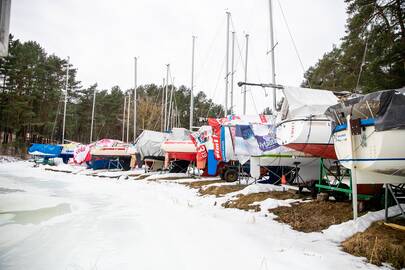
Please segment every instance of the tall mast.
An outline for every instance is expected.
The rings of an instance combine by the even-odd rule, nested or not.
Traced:
[[[227,116],[228,104],[228,95],[229,77],[229,33],[230,21],[230,17],[231,13],[230,12],[226,12],[227,18],[226,40],[226,61],[225,80],[225,99],[224,114],[225,118]]]
[[[64,107],[63,120],[62,137],[62,144],[64,143],[65,139],[65,135],[66,117],[66,110],[67,102],[68,88],[69,72],[69,68],[70,58],[68,55],[66,69],[66,74],[65,91]]]
[[[163,78],[162,90],[162,94],[161,111],[161,130],[163,133],[164,129],[164,96],[165,82],[165,78]]]
[[[275,61],[274,50],[275,50],[274,46],[274,42],[273,23],[273,15],[272,4],[272,0],[269,0],[269,9],[270,29],[270,48],[271,60],[272,84],[276,84],[275,75],[276,77],[275,68]],[[273,114],[275,114],[276,110],[276,88],[273,88]]]
[[[91,125],[90,136],[90,144],[93,140],[93,132],[94,120],[95,108],[96,92],[96,88],[94,88],[93,98],[92,111]]]
[[[234,108],[234,102],[233,104],[234,99],[233,95],[234,87],[234,72],[235,74],[234,67],[234,59],[235,41],[235,33],[233,30],[232,35],[232,44],[231,61],[231,82],[230,99],[230,113],[233,114]]]
[[[122,126],[122,142],[124,142],[125,136],[124,137],[125,133],[125,120],[126,104],[126,97],[124,94],[124,106],[123,111]]]
[[[194,93],[194,60],[195,42],[195,36],[192,36],[192,60],[191,75],[191,79],[190,98],[190,112],[189,127],[190,131],[192,130],[193,122],[193,118],[194,102],[193,97],[194,99],[193,91]]]
[[[167,67],[166,74],[166,80],[165,93],[164,116],[164,132],[167,128],[167,120],[168,112],[167,108],[168,94],[168,85],[169,79],[168,81],[169,74],[169,70],[170,64],[167,64],[166,67]]]
[[[137,131],[137,57],[134,57],[134,102],[134,107],[133,118],[134,116],[133,123],[134,127],[133,128],[133,142],[135,142]]]
[[[169,109],[168,113],[168,117],[167,130],[171,129],[171,127],[173,127],[172,117],[173,111],[173,100],[174,84],[174,79],[172,79],[170,94]]]
[[[127,122],[126,139],[127,144],[129,141],[129,130],[130,124],[129,126],[130,120],[131,103],[131,92],[130,90],[128,94],[127,107]]]
[[[245,68],[244,81],[247,82],[247,78],[248,60],[248,46],[249,34],[247,34],[245,35],[246,41],[245,50]],[[246,115],[246,94],[247,88],[246,90],[246,85],[244,85],[243,96],[243,115]]]

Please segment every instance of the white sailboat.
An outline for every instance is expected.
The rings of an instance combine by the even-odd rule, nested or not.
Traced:
[[[325,112],[327,108],[338,103],[338,99],[331,91],[305,88],[291,87],[283,87],[283,91],[285,98],[280,112],[278,116],[276,127],[276,135],[278,143],[291,149],[315,156],[330,159],[336,159],[332,138],[332,121],[326,117]]]
[[[352,174],[358,184],[374,184],[378,183],[395,184],[405,183],[405,88],[402,89],[381,91],[369,94],[364,96],[329,108],[328,113],[337,125],[334,130],[333,139],[338,160],[344,166],[352,170]]]

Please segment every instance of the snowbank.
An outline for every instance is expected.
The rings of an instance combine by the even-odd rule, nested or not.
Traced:
[[[370,212],[356,219],[355,221],[353,220],[348,221],[341,224],[330,226],[327,230],[322,231],[326,238],[334,242],[340,243],[353,235],[358,232],[362,232],[366,230],[373,222],[385,219],[385,209],[378,211],[374,212]],[[400,214],[400,210],[397,206],[393,206],[389,208],[389,216],[394,216]],[[400,205],[405,209],[405,204]]]
[[[245,188],[240,191],[228,194],[232,196],[238,194],[240,194],[247,195],[253,193],[265,192],[276,191],[285,191],[286,189],[280,186],[273,185],[269,184],[250,184]]]
[[[4,156],[0,155],[0,164],[3,163],[7,163],[14,162],[22,160],[20,159],[15,157],[9,156]]]
[[[185,178],[190,177],[190,175],[186,173],[155,173],[145,178],[144,180],[156,180],[168,178]]]

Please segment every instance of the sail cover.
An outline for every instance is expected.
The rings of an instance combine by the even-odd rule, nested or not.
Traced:
[[[323,115],[328,108],[329,107],[338,103],[338,99],[331,91],[325,90],[314,89],[294,87],[285,87],[283,91],[285,98],[284,105],[283,103],[284,114],[283,120],[286,118],[290,119],[304,117],[314,116],[319,115]],[[288,107],[284,106],[288,103]]]

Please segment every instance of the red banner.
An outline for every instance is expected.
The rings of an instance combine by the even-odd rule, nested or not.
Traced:
[[[212,128],[213,134],[212,133],[212,138],[214,150],[214,156],[216,160],[222,160],[221,148],[220,143],[220,135],[221,125],[218,119],[212,118],[208,118],[208,122],[209,124]]]

